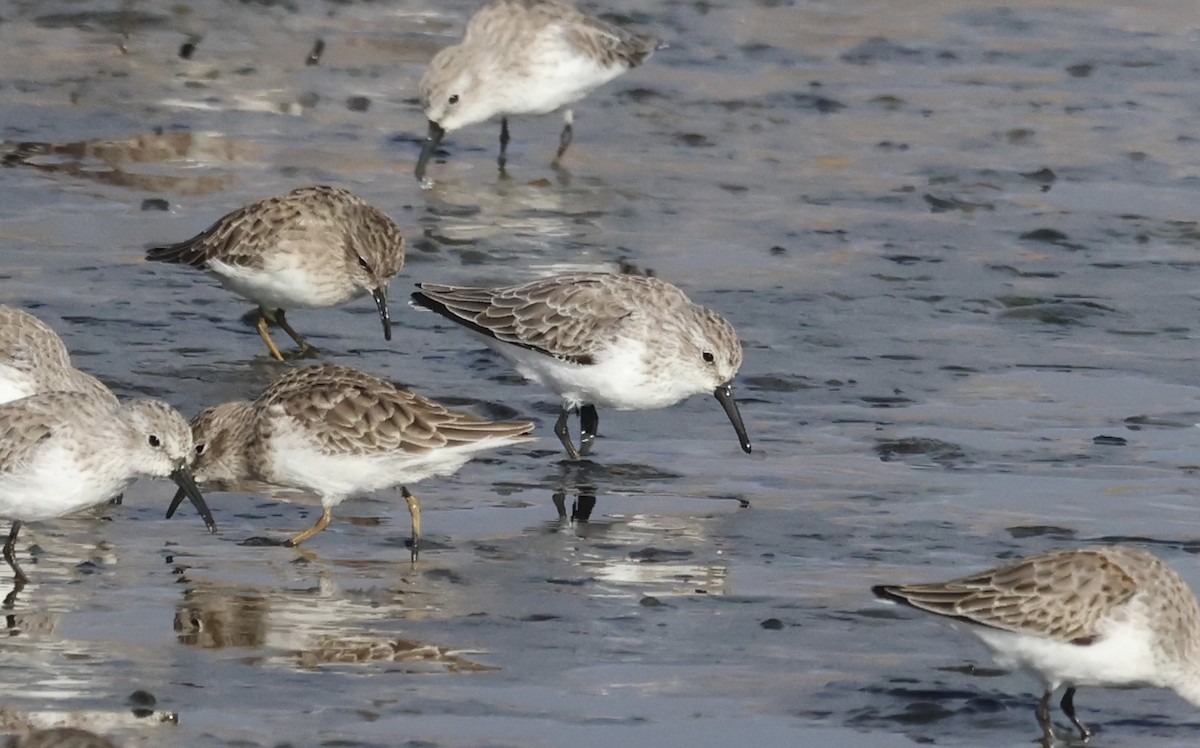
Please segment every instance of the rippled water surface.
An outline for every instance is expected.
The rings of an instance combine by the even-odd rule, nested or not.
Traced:
[[[605,3],[613,19],[669,38],[670,48],[580,104],[565,171],[550,168],[560,119],[515,120],[507,180],[496,174],[497,124],[452,133],[424,191],[411,176],[424,128],[415,85],[429,56],[457,37],[475,1],[12,2],[0,11],[0,301],[32,309],[63,333],[78,362],[124,396],[164,396],[189,416],[215,401],[252,396],[278,373],[236,299],[196,272],[142,261],[145,246],[187,238],[238,205],[313,182],[348,186],[393,216],[411,241],[407,265],[392,287],[395,339],[383,342],[371,300],[289,317],[333,361],[350,364],[487,415],[536,417],[540,440],[472,462],[453,477],[420,484],[427,542],[415,567],[407,560],[408,512],[394,492],[350,500],[303,550],[243,544],[251,536],[285,536],[314,522],[314,507],[245,494],[210,495],[222,532],[210,537],[194,515],[162,519],[173,485],[140,480],[121,506],[27,527],[19,550],[34,583],[5,600],[1,729],[77,721],[136,745],[206,746],[1023,745],[1036,738],[1034,681],[995,669],[981,647],[930,621],[874,602],[871,583],[940,578],[1016,556],[1121,537],[1150,548],[1199,584],[1200,388],[1194,365],[1200,298],[1198,19],[1194,2],[789,0]],[[746,457],[711,397],[650,413],[603,412],[594,460],[565,462],[550,430],[558,404],[460,331],[403,304],[412,282],[510,283],[570,267],[651,270],[723,313],[740,331],[747,355],[736,389],[755,450]],[[1200,716],[1173,693],[1083,690],[1076,701],[1101,745],[1193,746]],[[319,65],[304,64],[319,39]]]

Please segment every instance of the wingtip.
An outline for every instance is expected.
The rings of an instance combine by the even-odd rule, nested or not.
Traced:
[[[881,600],[906,606],[913,607],[912,602],[901,592],[902,588],[897,585],[880,585],[872,585],[871,590],[875,597]]]
[[[192,266],[197,268],[204,265],[204,257],[202,252],[193,254],[189,254],[193,246],[193,239],[180,243],[150,247],[145,250],[144,256],[147,261],[159,262]]]
[[[417,291],[410,294],[410,305],[422,309],[432,309],[432,300],[425,294],[421,291]]]

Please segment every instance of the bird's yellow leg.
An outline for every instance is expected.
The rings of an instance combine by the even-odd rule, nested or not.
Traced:
[[[285,313],[283,309],[276,310],[275,320],[280,327],[293,339],[300,348],[298,355],[303,355],[314,349],[299,333],[294,330],[286,320]]]
[[[256,327],[262,339],[268,348],[272,356],[279,361],[283,361],[284,357],[272,340],[269,333],[268,328],[269,321],[265,313],[260,310],[260,315]]]
[[[284,545],[295,546],[324,530],[330,522],[332,517],[332,507],[324,507],[321,516],[314,526],[292,538]]]
[[[407,503],[411,518],[413,560],[415,560],[417,555],[418,544],[421,532],[421,513],[420,504],[418,498],[409,492],[407,488],[402,487],[401,492]]]

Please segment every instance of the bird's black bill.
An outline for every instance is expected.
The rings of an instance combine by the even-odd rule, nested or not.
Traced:
[[[425,172],[427,164],[440,143],[446,131],[435,122],[430,121],[428,131],[415,170],[415,176],[419,181],[424,179]]]
[[[217,530],[216,523],[198,487],[193,479],[189,470],[184,466],[171,473],[171,477],[178,485],[179,489],[173,498],[167,512],[166,517],[170,519],[181,504],[184,496],[190,500],[204,521],[208,530],[214,534]]]
[[[738,437],[742,449],[747,454],[751,453],[751,444],[736,403],[733,397],[731,385],[727,383],[718,387],[713,394],[720,403],[731,422]]]
[[[171,519],[187,494],[183,488],[179,488],[173,498],[168,508],[166,515],[166,519]]]
[[[390,315],[387,302],[387,290],[386,286],[381,286],[372,291],[372,296],[375,301],[383,327],[384,336],[385,340],[390,341],[392,337],[391,328]]]

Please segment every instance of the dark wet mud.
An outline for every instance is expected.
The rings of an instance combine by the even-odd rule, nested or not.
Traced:
[[[242,746],[872,745],[1022,745],[1036,738],[1034,681],[995,668],[980,646],[931,621],[874,602],[870,584],[938,578],[1053,548],[1119,540],[1148,547],[1199,584],[1200,390],[1194,363],[1200,301],[1195,6],[1190,2],[1133,3],[795,2],[606,2],[611,17],[666,37],[672,46],[580,104],[564,170],[550,167],[561,123],[557,117],[513,121],[507,178],[496,173],[498,123],[448,135],[423,191],[411,176],[425,128],[415,85],[429,56],[456,37],[475,2],[210,2],[13,2],[0,11],[0,301],[32,309],[62,333],[79,364],[125,396],[162,396],[190,415],[215,402],[254,395],[280,371],[245,318],[248,307],[197,273],[143,262],[144,247],[187,238],[240,204],[315,182],[344,185],[390,213],[410,239],[409,261],[392,287],[394,340],[383,341],[371,300],[288,315],[325,358],[383,375],[484,416],[537,418],[539,441],[476,459],[453,477],[420,483],[425,539],[417,565],[409,563],[407,508],[394,492],[344,502],[329,529],[298,550],[246,542],[287,536],[314,522],[316,506],[242,493],[209,496],[222,531],[211,537],[191,512],[163,520],[172,485],[139,481],[117,505],[23,530],[20,561],[34,583],[4,599],[0,730],[78,723],[135,745]],[[723,313],[740,331],[747,355],[735,389],[755,450],[747,457],[711,397],[650,413],[603,412],[593,459],[567,463],[551,431],[558,404],[460,331],[403,304],[412,282],[506,283],[573,268],[653,272]],[[1082,690],[1075,702],[1101,744],[1192,746],[1197,715],[1169,692]]]

